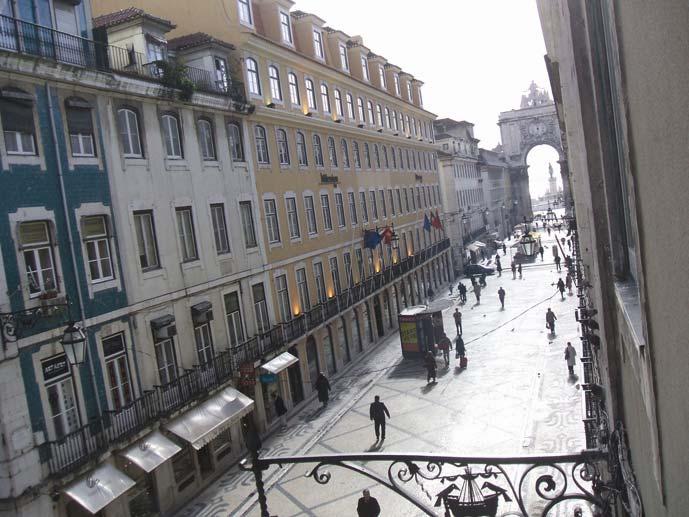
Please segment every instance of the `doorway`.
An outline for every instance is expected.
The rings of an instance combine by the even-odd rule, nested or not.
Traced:
[[[376,294],[373,298],[373,302],[374,314],[377,330],[378,336],[380,337],[384,336],[383,316],[379,298]]]
[[[287,369],[292,405],[296,405],[304,400],[304,394],[300,361],[288,367]],[[289,353],[298,358],[298,352],[294,346],[289,349]]]

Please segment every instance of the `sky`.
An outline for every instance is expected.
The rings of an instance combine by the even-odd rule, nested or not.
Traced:
[[[497,120],[500,112],[518,108],[522,94],[533,79],[540,86],[550,89],[544,62],[545,49],[535,0],[393,0],[296,0],[294,8],[316,14],[330,26],[353,36],[362,35],[365,46],[424,82],[423,92],[424,107],[438,116],[470,121],[475,124],[475,136],[481,140],[480,146],[491,150],[500,140]]]

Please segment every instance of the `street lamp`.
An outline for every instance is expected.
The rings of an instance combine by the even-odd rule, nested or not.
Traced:
[[[69,363],[73,366],[78,366],[84,363],[86,354],[86,336],[83,330],[74,322],[70,322],[64,332],[63,337],[61,341],[64,351],[67,356]]]
[[[535,240],[528,232],[520,239],[519,245],[524,255],[528,256],[532,256],[535,254],[537,242]]]

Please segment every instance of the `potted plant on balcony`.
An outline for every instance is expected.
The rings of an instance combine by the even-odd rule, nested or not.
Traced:
[[[156,63],[162,73],[162,85],[179,90],[179,99],[183,101],[189,101],[194,93],[195,87],[194,82],[187,76],[187,67],[175,61],[160,61]]]

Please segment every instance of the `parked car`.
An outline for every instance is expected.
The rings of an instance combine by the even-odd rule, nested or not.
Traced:
[[[469,264],[464,267],[464,275],[468,277],[469,276],[476,276],[484,274],[489,275],[494,274],[495,270],[493,267],[488,267],[477,264]]]

